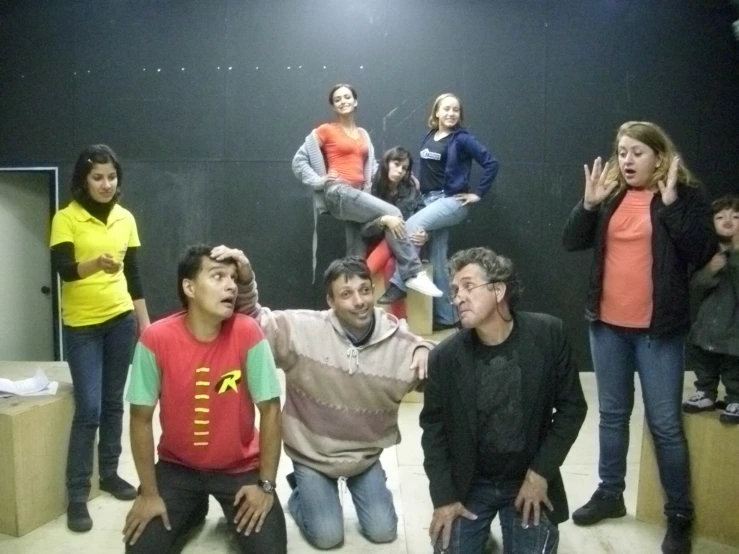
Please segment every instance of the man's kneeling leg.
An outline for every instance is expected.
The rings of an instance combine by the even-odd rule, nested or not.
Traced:
[[[362,533],[372,542],[379,543],[393,542],[397,537],[397,528],[398,518],[394,507],[392,495],[386,484],[386,476],[380,462],[378,461],[363,473],[348,479],[347,484],[352,496],[357,512]]]
[[[288,504],[290,512],[305,538],[314,547],[320,549],[329,549],[341,545],[344,539],[344,526],[342,509],[338,493],[338,480],[325,475],[304,465],[294,463],[295,470],[294,475],[296,486],[292,492]]]

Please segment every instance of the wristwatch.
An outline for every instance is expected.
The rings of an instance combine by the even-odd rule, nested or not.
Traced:
[[[265,493],[272,494],[275,492],[276,484],[268,480],[263,480],[259,479],[258,483],[261,488]]]

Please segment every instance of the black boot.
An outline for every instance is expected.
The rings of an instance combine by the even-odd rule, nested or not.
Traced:
[[[692,550],[691,538],[692,530],[692,520],[687,517],[679,515],[668,516],[666,534],[662,544],[662,550],[663,554],[690,554]]]
[[[70,530],[76,532],[87,532],[91,530],[93,523],[87,508],[86,502],[70,502],[67,511],[67,525]]]
[[[592,496],[589,502],[574,512],[572,518],[574,523],[582,526],[591,525],[599,522],[604,519],[611,518],[618,518],[626,515],[626,510],[622,494],[614,494],[598,489]]]

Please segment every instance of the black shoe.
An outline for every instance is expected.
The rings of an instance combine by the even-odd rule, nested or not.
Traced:
[[[592,495],[591,500],[573,513],[572,517],[574,524],[583,526],[595,524],[604,519],[611,518],[618,518],[627,515],[622,493],[617,495],[603,491],[599,489]]]
[[[113,474],[112,476],[100,479],[100,489],[109,493],[117,499],[119,500],[130,501],[135,499],[137,495],[136,489],[129,483],[116,474]]]
[[[71,531],[80,533],[89,531],[92,529],[93,523],[87,508],[86,502],[71,502],[68,504],[67,515],[67,526]]]
[[[291,473],[286,476],[286,479],[291,490],[294,490],[297,486],[297,482],[294,473]]]
[[[662,544],[662,550],[663,554],[690,554],[692,550],[691,538],[692,530],[692,520],[684,516],[677,515],[668,517],[666,534]]]
[[[377,300],[377,304],[382,305],[389,305],[404,299],[407,295],[407,293],[395,285],[391,284],[382,296]]]

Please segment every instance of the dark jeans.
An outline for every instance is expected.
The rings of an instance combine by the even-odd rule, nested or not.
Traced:
[[[521,483],[499,483],[477,476],[473,481],[465,506],[469,511],[478,516],[475,521],[460,517],[454,522],[449,548],[444,550],[440,539],[434,547],[434,554],[479,554],[483,552],[490,532],[490,527],[495,515],[499,514],[503,538],[503,554],[556,554],[559,540],[558,527],[550,522],[543,507],[538,527],[531,524],[523,529],[521,515],[516,509],[514,503],[520,489]]]
[[[626,462],[629,440],[629,423],[634,401],[634,372],[639,374],[647,423],[653,437],[660,478],[667,500],[665,507],[665,514],[692,517],[693,507],[690,496],[690,474],[687,444],[683,430],[681,409],[684,373],[684,336],[652,337],[646,332],[622,329],[599,322],[590,324],[590,346],[597,384],[600,413],[599,435],[600,439],[599,472],[601,490],[621,495],[625,488]]]
[[[347,240],[347,255],[364,255],[351,245],[355,244],[362,224],[368,223],[384,215],[390,215],[403,218],[398,208],[376,197],[343,183],[333,185],[326,189],[325,194],[326,207],[333,217],[342,221],[353,222],[360,225],[347,226],[346,232]],[[400,239],[396,238],[389,230],[385,230],[385,238],[397,261],[397,270],[402,280],[407,280],[417,275],[423,269],[415,248],[407,237]]]
[[[100,478],[110,477],[117,472],[121,448],[123,405],[123,394],[135,340],[135,321],[133,313],[129,312],[108,322],[93,326],[78,328],[65,326],[63,330],[66,353],[74,388],[75,412],[72,424],[67,461],[66,479],[70,502],[86,502],[90,491],[90,481],[93,469],[93,457],[96,434],[99,428],[100,434],[98,448]]]
[[[695,345],[691,345],[689,358],[697,378],[695,384],[697,391],[702,391],[715,400],[717,396],[719,380],[723,381],[726,391],[726,400],[727,404],[739,402],[739,357],[707,351]]]
[[[221,506],[229,529],[241,554],[284,554],[287,550],[285,518],[279,499],[276,495],[273,507],[267,516],[259,533],[253,532],[247,537],[243,531],[237,534],[234,519],[238,508],[234,506],[235,495],[242,486],[256,484],[258,480],[258,471],[235,474],[199,471],[163,461],[159,461],[156,465],[157,486],[166,506],[171,528],[171,532],[166,530],[160,517],[156,518],[149,523],[135,545],[126,544],[126,554],[170,554],[178,551],[182,545],[182,538],[197,522],[195,517],[201,510],[209,495],[214,496]]]

